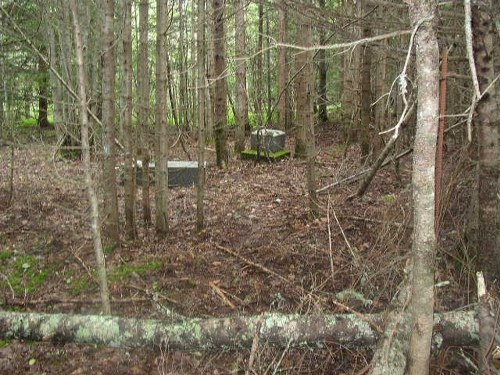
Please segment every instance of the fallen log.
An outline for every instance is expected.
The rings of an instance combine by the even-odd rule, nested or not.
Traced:
[[[165,321],[94,315],[51,314],[39,313],[24,313],[5,311],[0,311],[0,339],[16,339],[65,343],[92,344],[115,347],[153,347],[171,350],[192,351],[229,350],[233,349],[250,348],[256,334],[260,341],[269,345],[282,347],[293,346],[308,346],[321,347],[326,344],[350,347],[373,347],[381,335],[373,330],[367,321],[353,314],[325,314],[307,315],[270,313],[254,316],[237,316],[222,318],[203,319],[195,318],[173,323]],[[462,311],[435,315],[434,342],[436,348],[446,345],[463,346],[478,345],[478,325],[473,311]],[[383,326],[383,315],[373,314],[365,317],[376,323]]]

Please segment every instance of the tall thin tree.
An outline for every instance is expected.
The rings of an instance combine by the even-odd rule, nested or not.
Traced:
[[[239,153],[244,150],[245,140],[245,131],[249,125],[248,114],[248,108],[246,66],[246,24],[245,5],[243,0],[235,0],[235,49],[236,71],[236,135],[235,152]]]
[[[318,74],[318,117],[319,121],[324,122],[328,121],[327,105],[328,101],[327,96],[327,78],[328,72],[327,53],[326,49],[321,49],[317,52]],[[319,41],[320,45],[324,45],[326,42],[326,28],[320,26],[319,31]],[[319,6],[324,12],[326,9],[326,0],[318,0]]]
[[[155,216],[156,220],[155,224],[157,233],[161,236],[165,236],[168,234],[169,216],[168,211],[169,207],[168,196],[168,144],[167,113],[166,115],[167,101],[166,91],[167,79],[166,37],[168,28],[167,21],[167,0],[157,0],[156,4],[157,8],[156,41],[156,108],[155,112],[156,154],[155,172],[156,178],[155,194],[156,212]]]
[[[288,87],[287,83],[288,71],[288,56],[286,47],[279,47],[278,68],[279,69],[278,76],[278,102],[279,124],[279,128],[287,131],[290,126],[290,114],[288,102]],[[278,10],[279,28],[279,43],[287,43],[288,35],[288,19],[286,6],[283,4],[279,4]]]
[[[115,96],[116,69],[115,48],[116,43],[114,29],[115,5],[115,0],[105,0],[105,13],[103,27],[103,55],[102,102],[102,112],[103,134],[102,140],[103,146],[103,179],[105,187],[104,192],[104,216],[103,221],[105,232],[110,241],[116,245],[120,240],[117,190],[116,179],[116,157],[115,136],[116,132],[115,125],[116,107]]]
[[[495,78],[494,56],[495,34],[495,25],[493,19],[493,4],[488,1],[482,1],[472,6],[472,20],[473,46],[478,82],[481,98],[477,105],[475,124],[478,130],[479,160],[478,196],[479,200],[479,224],[477,249],[478,257],[478,269],[484,272],[487,280],[490,284],[500,279],[500,218],[497,211],[500,210],[499,187],[500,180],[498,138],[500,131],[500,124],[498,108],[499,93],[498,84],[486,91]]]
[[[197,222],[196,226],[199,233],[204,229],[204,209],[205,171],[204,167],[205,161],[206,114],[205,85],[206,80],[205,71],[205,59],[206,55],[205,50],[205,0],[197,0],[197,25],[196,29],[197,35],[196,41],[197,59],[197,90],[198,110],[197,114],[198,126],[198,167],[197,200]]]
[[[313,52],[309,50],[298,52],[296,60],[297,66],[299,72],[296,79],[296,92],[297,114],[296,118],[298,122],[296,155],[306,159],[306,183],[309,200],[310,211],[315,216],[319,214],[319,207],[316,194],[315,167],[315,157],[316,159],[313,108],[313,97],[315,92],[314,85],[313,62]],[[307,47],[312,45],[313,35],[311,22],[309,17],[304,14],[300,14],[298,18],[298,26],[297,41],[299,45]]]
[[[91,227],[97,267],[102,305],[102,309],[105,314],[111,314],[111,309],[110,305],[105,264],[105,259],[102,245],[100,227],[98,201],[94,186],[94,182],[92,176],[92,169],[90,156],[89,135],[89,124],[87,102],[86,78],[84,66],[83,49],[83,45],[77,8],[75,0],[69,0],[69,5],[73,20],[74,34],[76,50],[76,59],[78,68],[79,104],[79,109],[81,132],[82,158],[83,159],[85,178],[85,183],[91,210],[90,211]]]
[[[429,373],[429,366],[433,320],[435,259],[436,251],[435,222],[435,161],[439,114],[439,53],[437,35],[436,2],[432,0],[407,0],[412,26],[419,26],[416,36],[416,63],[418,92],[417,93],[417,126],[414,145],[413,174],[412,178],[413,192],[414,221],[412,252],[413,268],[411,286],[411,299],[410,306],[412,318],[412,326],[409,353],[409,374],[416,375]]]
[[[132,64],[132,24],[131,20],[132,4],[132,0],[124,0],[123,5],[123,20],[122,43],[122,81],[121,85],[122,91],[122,107],[121,116],[125,151],[125,162],[124,175],[125,185],[125,230],[126,234],[129,239],[135,239],[137,234],[136,227],[136,210],[135,206],[136,200],[136,183],[135,179],[136,175],[135,154],[134,129],[132,125],[132,113],[133,109],[132,94],[133,71]]]
[[[214,99],[214,125],[216,153],[216,160],[218,168],[226,168],[228,161],[227,134],[227,89],[225,45],[225,31],[224,20],[225,0],[212,0],[213,24],[214,63],[214,78],[215,82]]]
[[[148,61],[149,51],[148,37],[149,31],[149,0],[140,0],[139,11],[139,45],[138,74],[137,76],[139,96],[138,110],[138,116],[140,140],[140,153],[142,164],[142,203],[143,219],[146,224],[151,224],[150,184],[150,170],[149,166],[150,162],[149,133],[149,121],[150,105],[149,101],[150,89],[150,74]]]

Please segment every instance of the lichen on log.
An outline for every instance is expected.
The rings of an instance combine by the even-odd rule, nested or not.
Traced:
[[[321,347],[325,344],[340,345],[350,347],[373,347],[380,335],[371,328],[367,321],[353,314],[322,314],[308,315],[268,313],[261,316],[236,316],[223,318],[203,319],[193,318],[177,323],[170,323],[166,321],[91,315],[27,313],[0,311],[0,339],[17,339],[66,343],[92,344],[116,347],[153,347],[173,350],[194,351],[227,350],[251,347],[254,336],[257,331],[261,341],[274,346],[308,346]],[[436,315],[436,324],[440,327],[436,331],[439,336],[439,343],[450,342],[454,345],[475,345],[477,341],[477,326],[473,312],[463,312],[456,314]],[[366,317],[378,325],[383,325],[382,315],[370,315]]]

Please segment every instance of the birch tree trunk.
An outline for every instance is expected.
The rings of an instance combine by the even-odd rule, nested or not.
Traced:
[[[169,230],[168,225],[169,218],[168,213],[169,204],[168,199],[168,144],[167,121],[166,109],[167,105],[166,89],[167,79],[166,57],[167,9],[167,0],[157,0],[156,51],[156,117],[155,121],[156,125],[156,152],[155,175],[156,189],[155,193],[156,211],[156,231],[161,236],[166,236]]]
[[[138,73],[138,78],[139,104],[138,109],[139,125],[142,168],[142,198],[143,220],[148,226],[151,222],[150,187],[150,180],[149,165],[150,161],[149,136],[149,120],[150,106],[149,102],[150,86],[149,80],[150,74],[148,64],[149,49],[148,44],[149,22],[149,0],[141,0],[139,7],[139,50]]]
[[[246,23],[245,8],[243,0],[235,0],[235,49],[236,71],[236,135],[235,152],[238,154],[245,149],[245,130],[249,126],[248,119],[248,112],[247,83],[246,76],[247,72],[246,65]]]
[[[103,58],[102,98],[102,112],[103,134],[102,138],[103,146],[103,180],[105,188],[104,191],[104,219],[103,217],[104,230],[110,241],[115,244],[119,243],[119,220],[116,178],[115,123],[116,110],[115,109],[115,75],[116,71],[115,50],[116,41],[114,31],[115,0],[105,0],[105,17],[103,27]]]
[[[436,28],[437,23],[436,2],[432,0],[419,1],[413,0],[408,2],[411,22],[413,27],[421,23],[416,35],[416,63],[418,92],[417,97],[417,127],[414,144],[413,174],[412,178],[413,190],[414,223],[412,253],[413,268],[411,286],[411,297],[410,308],[412,316],[412,332],[410,340],[409,357],[409,374],[420,375],[429,373],[429,364],[433,323],[435,258],[436,252],[436,243],[434,219],[435,195],[435,160],[439,113],[439,53]]]
[[[123,45],[122,58],[122,103],[123,107],[122,111],[122,124],[124,140],[125,154],[124,182],[125,194],[125,230],[126,234],[129,239],[135,239],[137,235],[136,224],[136,210],[135,206],[136,200],[136,183],[135,179],[136,173],[134,131],[132,124],[132,113],[133,109],[132,96],[133,71],[132,64],[132,26],[131,22],[132,0],[124,0],[123,5],[123,22],[122,41]]]
[[[92,169],[90,157],[90,152],[88,131],[89,123],[87,109],[86,79],[85,74],[83,56],[83,48],[80,27],[78,20],[78,14],[75,0],[69,0],[69,5],[73,18],[74,34],[76,50],[76,57],[78,69],[79,99],[79,108],[81,131],[82,155],[85,177],[85,182],[91,210],[90,214],[93,244],[96,258],[96,264],[100,288],[100,294],[102,302],[102,309],[105,314],[111,314],[109,295],[105,265],[105,259],[101,239],[98,204],[97,197],[92,176]]]

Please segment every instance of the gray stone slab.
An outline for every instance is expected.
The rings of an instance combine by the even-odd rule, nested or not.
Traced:
[[[195,185],[197,181],[198,169],[198,161],[168,161],[168,183],[170,187],[181,186],[191,186]],[[142,161],[138,160],[137,163],[137,184],[140,185],[142,184]],[[155,163],[151,162],[149,165],[150,171],[150,175],[154,178],[155,167]],[[208,164],[205,161],[205,170]]]
[[[284,149],[285,145],[285,132],[280,130],[274,129],[262,129],[251,132],[251,149],[258,150],[263,153],[267,152],[274,153],[278,152]]]

